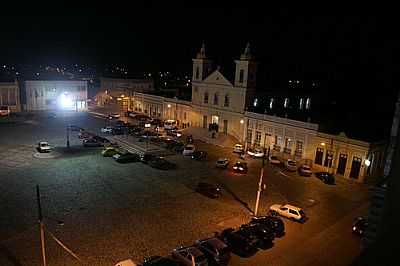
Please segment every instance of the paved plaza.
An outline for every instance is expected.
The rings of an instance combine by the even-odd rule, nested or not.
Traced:
[[[77,254],[84,261],[80,263],[59,247],[47,234],[46,242],[48,265],[90,265],[109,266],[129,257],[140,263],[144,256],[167,255],[176,246],[192,244],[194,240],[207,237],[225,228],[239,226],[250,218],[254,207],[261,164],[261,160],[247,159],[250,172],[246,175],[233,174],[230,170],[215,169],[215,160],[220,157],[227,157],[234,161],[239,157],[229,148],[218,147],[195,140],[197,149],[208,151],[208,161],[195,161],[177,154],[167,156],[168,160],[177,164],[177,170],[160,171],[142,163],[118,164],[111,158],[102,157],[99,148],[83,148],[75,132],[71,134],[71,150],[66,149],[66,124],[74,124],[96,133],[111,121],[86,113],[73,114],[59,114],[55,117],[37,114],[30,120],[0,125],[0,266],[27,265],[41,265],[41,261],[35,185],[40,185],[44,218],[47,228]],[[302,177],[267,164],[265,174],[266,191],[261,196],[260,214],[266,214],[269,206],[275,203],[289,203],[303,207],[309,219],[304,225],[285,219],[286,235],[276,240],[272,248],[258,251],[254,256],[246,259],[233,255],[230,265],[348,265],[360,250],[360,239],[351,233],[352,222],[357,216],[366,214],[368,186],[337,178],[337,184],[333,186],[326,185],[314,177]],[[223,196],[219,199],[210,199],[195,192],[194,187],[200,181],[223,184]],[[42,139],[57,147],[60,157],[44,159],[34,157],[35,145]]]

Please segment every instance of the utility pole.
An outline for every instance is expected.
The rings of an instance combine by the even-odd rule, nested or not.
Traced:
[[[42,219],[42,211],[41,207],[40,194],[39,185],[37,185],[36,188],[37,195],[38,211],[38,217],[40,233],[41,245],[41,250],[42,256],[43,266],[47,266],[46,259],[45,244],[44,225]]]
[[[70,133],[69,130],[70,132],[70,127],[68,124],[66,129],[67,131],[67,148],[70,148],[70,138],[69,137]]]
[[[257,195],[255,207],[254,216],[257,216],[259,207],[259,203],[261,194],[263,190],[263,177],[264,173],[265,159],[265,143],[264,141],[263,157],[262,162],[262,166],[260,174],[260,179],[259,179]]]

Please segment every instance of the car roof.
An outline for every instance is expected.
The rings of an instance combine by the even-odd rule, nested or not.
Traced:
[[[285,207],[298,211],[303,210],[301,208],[288,204],[286,204],[281,207]]]
[[[191,254],[195,256],[202,256],[203,254],[198,248],[191,246],[189,247],[184,247],[176,249],[176,251],[180,252],[181,251],[186,251]]]
[[[229,160],[226,158],[218,158],[217,162],[218,161]]]
[[[194,147],[194,145],[192,144],[187,144],[186,147]]]
[[[206,242],[212,245],[214,248],[218,249],[222,249],[227,247],[227,245],[219,239],[217,238],[207,238],[209,239],[200,240],[200,242]]]

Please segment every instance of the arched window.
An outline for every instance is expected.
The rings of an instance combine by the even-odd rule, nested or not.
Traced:
[[[309,108],[310,110],[311,100],[310,98],[307,98],[306,103],[306,107],[307,111]]]
[[[229,99],[230,101],[229,97],[229,96],[230,95],[226,94],[224,100],[224,107],[229,107],[230,104]]]
[[[216,92],[214,95],[214,102],[213,100],[214,104],[214,105],[218,105],[218,95]]]
[[[289,98],[285,98],[284,103],[284,107],[287,108],[289,107]]]
[[[208,100],[209,96],[208,97],[208,92],[205,92],[204,95],[204,103],[207,104],[208,104]]]
[[[274,100],[274,98],[272,98],[270,99],[269,108],[272,109],[273,108]]]
[[[195,74],[196,79],[199,79],[199,68],[197,65],[196,70],[196,76]]]
[[[300,98],[299,105],[299,109],[302,110],[304,106],[304,99],[302,98]]]

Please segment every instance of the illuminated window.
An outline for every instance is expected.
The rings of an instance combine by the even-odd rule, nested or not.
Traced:
[[[258,103],[258,99],[256,99],[258,98],[254,99],[253,105],[255,106],[253,107],[256,107]]]
[[[285,98],[284,103],[284,107],[287,108],[288,108],[289,104],[289,98]]]
[[[273,108],[274,100],[274,98],[272,98],[270,99],[269,108],[272,109]]]
[[[310,109],[311,101],[311,99],[309,98],[307,98],[306,103],[306,109]]]
[[[303,98],[300,98],[299,105],[299,109],[302,110],[304,106],[304,102]]]

